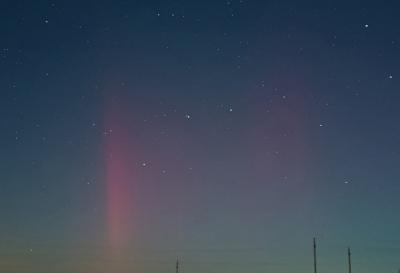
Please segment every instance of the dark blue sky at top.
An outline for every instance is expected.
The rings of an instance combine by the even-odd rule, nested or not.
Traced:
[[[325,1],[321,2],[232,0],[220,1],[3,1],[0,10],[0,145],[1,149],[0,198],[0,271],[15,272],[89,272],[95,269],[106,273],[108,264],[123,263],[125,271],[154,272],[170,269],[169,261],[177,255],[186,257],[187,271],[243,272],[249,263],[254,263],[254,272],[309,272],[309,257],[304,253],[314,235],[328,248],[322,262],[327,272],[342,270],[340,249],[351,244],[362,258],[354,265],[365,272],[384,269],[392,273],[398,267],[400,222],[396,212],[400,209],[399,194],[400,125],[399,121],[400,37],[399,5],[394,2]],[[130,139],[122,146],[133,159],[131,167],[137,171],[131,182],[136,186],[134,215],[130,218],[136,229],[125,236],[135,254],[135,263],[124,258],[105,258],[107,251],[105,144],[113,126]],[[121,110],[122,115],[107,123],[110,105]],[[103,257],[97,268],[93,257]]]

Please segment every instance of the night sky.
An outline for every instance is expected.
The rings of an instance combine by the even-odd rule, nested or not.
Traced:
[[[317,237],[320,273],[347,272],[346,247],[352,246],[354,272],[396,272],[400,267],[400,92],[400,3],[373,1],[322,1],[311,3],[303,1],[220,0],[188,1],[1,1],[0,23],[0,273],[161,273],[174,272],[176,256],[184,273],[312,273],[312,238]]]

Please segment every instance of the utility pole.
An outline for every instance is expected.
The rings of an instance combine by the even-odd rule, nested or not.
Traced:
[[[351,255],[350,246],[348,249],[348,272],[351,273],[352,271],[351,259]]]
[[[179,260],[177,256],[176,263],[176,273],[179,273]]]
[[[314,265],[314,273],[317,273],[317,262],[316,258],[317,260],[316,253],[316,239],[314,236],[313,241],[313,249]]]

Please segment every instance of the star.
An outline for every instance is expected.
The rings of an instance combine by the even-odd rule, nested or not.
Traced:
[[[389,75],[389,79],[393,79],[393,76],[391,75]]]
[[[106,135],[106,136],[111,134],[112,133],[112,129],[111,129],[104,131],[103,134]]]
[[[365,24],[364,27],[367,28],[370,26],[367,24]]]
[[[186,114],[185,117],[186,119],[190,119],[191,118],[190,114]]]

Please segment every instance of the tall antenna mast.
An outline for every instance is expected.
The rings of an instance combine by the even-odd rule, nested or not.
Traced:
[[[179,273],[179,260],[177,256],[176,263],[176,273]]]
[[[313,249],[314,265],[314,273],[317,273],[317,263],[316,248],[316,239],[314,236],[313,241]]]
[[[348,249],[348,272],[351,273],[352,271],[351,259],[351,255],[350,246]]]

